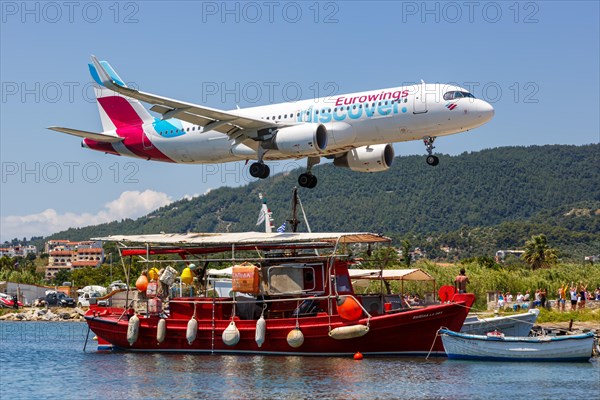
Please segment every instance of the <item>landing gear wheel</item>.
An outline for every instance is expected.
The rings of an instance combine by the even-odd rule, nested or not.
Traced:
[[[317,179],[314,175],[306,173],[304,173],[300,175],[298,179],[298,183],[301,187],[312,188],[316,187],[317,183]]]
[[[263,165],[263,169],[262,173],[259,177],[259,178],[264,179],[268,178],[270,174],[270,168],[268,165],[264,164]]]
[[[426,163],[431,166],[435,166],[439,164],[439,159],[437,156],[433,155],[429,155],[426,159]]]
[[[249,169],[250,174],[252,177],[264,179],[268,177],[270,173],[270,169],[269,166],[265,165],[264,163],[256,162],[252,164],[251,165]]]

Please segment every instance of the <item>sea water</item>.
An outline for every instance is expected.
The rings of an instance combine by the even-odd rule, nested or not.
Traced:
[[[91,332],[84,352],[87,330],[86,323],[28,322],[0,322],[0,399],[31,399],[50,398],[73,399],[120,399],[137,398],[160,399],[334,399],[548,399],[600,399],[600,359],[579,363],[525,363],[457,361],[440,358],[365,358],[358,362],[349,357],[312,357],[129,353],[125,352],[98,352]]]

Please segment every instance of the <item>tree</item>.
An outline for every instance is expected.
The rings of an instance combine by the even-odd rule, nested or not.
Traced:
[[[412,257],[410,251],[411,246],[410,242],[406,239],[404,241],[403,239],[401,243],[403,259],[403,264],[408,268],[409,268],[411,263]]]
[[[533,237],[525,243],[525,251],[521,257],[526,262],[530,265],[533,270],[540,268],[549,267],[557,262],[558,258],[558,251],[548,245],[546,235],[542,234]]]

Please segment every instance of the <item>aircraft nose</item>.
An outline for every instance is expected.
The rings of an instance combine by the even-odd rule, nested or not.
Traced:
[[[478,117],[479,118],[483,120],[482,122],[486,122],[492,119],[495,113],[495,111],[492,105],[487,102],[483,100],[478,99],[478,101],[476,105],[475,106],[475,111]]]

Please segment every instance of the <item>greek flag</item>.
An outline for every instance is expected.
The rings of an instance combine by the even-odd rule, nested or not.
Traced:
[[[277,232],[280,233],[285,233],[286,229],[286,222],[284,222],[281,226],[277,228]]]

